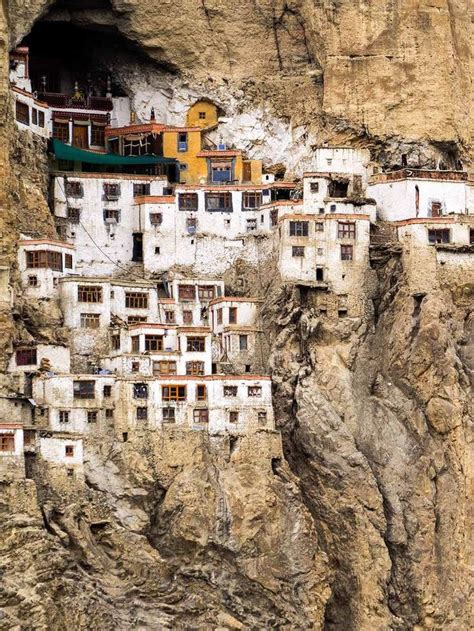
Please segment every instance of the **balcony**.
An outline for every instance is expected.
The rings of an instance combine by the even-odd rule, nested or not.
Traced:
[[[113,109],[113,104],[112,99],[105,97],[101,97],[93,96],[81,98],[75,98],[66,94],[45,92],[38,92],[38,99],[47,103],[50,107],[64,109],[92,110],[108,112]]]

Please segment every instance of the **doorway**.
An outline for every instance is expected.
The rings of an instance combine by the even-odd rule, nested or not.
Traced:
[[[143,233],[133,233],[133,244],[132,261],[137,262],[143,262]]]
[[[72,142],[73,146],[84,149],[88,149],[88,126],[84,125],[75,125],[74,123],[73,130],[73,137]]]

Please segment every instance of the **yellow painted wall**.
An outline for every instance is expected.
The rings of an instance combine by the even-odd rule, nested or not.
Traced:
[[[217,125],[218,119],[217,106],[209,101],[201,100],[203,101],[198,101],[190,107],[187,113],[187,126],[192,126],[207,127]],[[204,120],[199,117],[199,112],[204,112],[206,116]]]
[[[179,172],[181,181],[190,184],[199,184],[202,180],[207,181],[207,164],[205,158],[198,158],[197,155],[201,150],[201,132],[198,130],[194,131],[188,131],[188,151],[178,151],[178,132],[174,131],[163,131],[163,153],[164,157],[174,158],[187,165],[187,169]]]

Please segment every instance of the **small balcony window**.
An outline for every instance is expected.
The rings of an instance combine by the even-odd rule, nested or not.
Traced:
[[[145,351],[154,352],[163,350],[163,335],[145,335]]]
[[[208,301],[212,300],[215,296],[215,287],[212,285],[202,285],[198,286],[198,292],[199,300],[202,301]]]
[[[196,296],[195,287],[194,285],[178,285],[178,295],[180,301],[194,301]]]
[[[175,361],[169,361],[163,360],[159,361],[153,362],[153,373],[156,377],[156,375],[177,375],[177,365]]]

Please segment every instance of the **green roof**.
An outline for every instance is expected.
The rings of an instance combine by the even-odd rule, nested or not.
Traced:
[[[174,159],[151,155],[147,156],[122,156],[118,154],[110,153],[97,153],[71,146],[54,138],[52,139],[51,150],[57,159],[94,164],[111,165],[127,165],[131,166],[136,165],[169,164],[175,164],[178,162]]]

